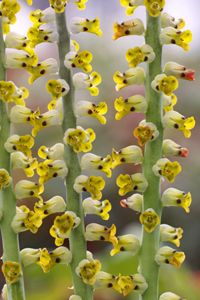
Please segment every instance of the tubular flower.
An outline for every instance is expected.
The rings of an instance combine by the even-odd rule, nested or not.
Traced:
[[[192,81],[196,80],[193,77],[195,73],[195,71],[190,69],[186,69],[186,67],[174,62],[167,62],[169,63],[165,64],[163,72],[164,73],[168,76],[170,76],[172,75],[179,79],[184,79]]]
[[[42,11],[39,9],[35,11],[32,11],[29,17],[30,21],[33,23],[33,27],[39,28],[42,25],[48,23],[54,23],[55,21],[55,11],[50,7],[49,7]]]
[[[123,73],[120,73],[118,70],[115,74],[113,78],[114,82],[118,83],[117,84],[115,87],[116,91],[118,91],[123,88],[129,85],[140,85],[144,84],[145,80],[145,72],[143,68],[138,67],[136,68],[132,68],[128,70]]]
[[[101,83],[101,77],[97,72],[93,72],[89,75],[80,72],[75,74],[74,74],[73,78],[73,82],[76,90],[87,89],[89,90],[91,95],[93,96],[97,96],[99,93],[99,91],[97,87],[95,87]]]
[[[146,282],[145,278],[140,274],[136,274],[132,275],[126,276],[121,276],[119,280],[119,285],[123,290],[123,295],[125,296],[131,292],[133,290],[141,294],[147,289],[148,285]]]
[[[106,122],[106,118],[103,115],[107,113],[107,105],[105,102],[101,102],[97,105],[94,103],[90,103],[92,102],[82,100],[77,103],[75,109],[75,113],[77,117],[87,116],[95,118],[99,120],[103,126]]]
[[[90,223],[86,228],[86,234],[85,234],[87,242],[88,241],[108,241],[112,243],[113,245],[117,245],[118,243],[118,241],[115,235],[116,233],[116,228],[114,224],[109,228],[99,224],[94,223]]]
[[[169,96],[173,93],[172,92],[178,88],[178,83],[177,79],[173,76],[168,76],[168,77],[164,74],[160,74],[158,75],[157,75],[153,81],[152,80],[151,86],[154,90],[159,92],[163,92],[164,95]]]
[[[129,208],[134,210],[138,212],[141,212],[142,210],[142,206],[143,196],[137,193],[134,194],[126,199],[121,200],[120,203],[122,207]]]
[[[159,136],[159,132],[154,124],[150,122],[146,122],[146,120],[142,120],[137,128],[135,128],[133,133],[136,138],[138,138],[138,143],[140,146],[144,146],[148,140],[154,140]]]
[[[107,200],[102,201],[96,200],[94,200],[90,197],[84,200],[82,204],[83,206],[84,214],[95,214],[100,216],[103,220],[107,220],[109,219],[109,215],[108,213],[111,209],[111,205],[109,201]]]
[[[48,252],[46,248],[40,249],[26,248],[20,251],[20,254],[23,266],[25,267],[31,264],[37,264],[41,266],[44,272],[44,273],[48,273],[52,267],[58,264],[67,264],[71,262],[72,256],[71,252],[65,247],[61,246],[50,252]]]
[[[40,114],[40,112],[39,107],[34,113],[34,111],[28,108],[21,105],[16,105],[11,109],[10,116],[10,120],[15,123],[26,123],[30,124],[35,127],[32,130],[32,135],[35,137],[39,131],[46,127],[53,125],[59,125],[61,121],[60,115],[58,111],[54,110],[49,111],[43,114]]]
[[[40,184],[45,184],[49,179],[57,177],[61,177],[64,178],[67,174],[68,173],[68,169],[66,166],[65,162],[62,160],[50,160],[48,159],[38,165],[37,170],[38,175],[40,176],[39,181]]]
[[[89,192],[93,200],[100,200],[102,196],[102,193],[99,191],[102,190],[105,186],[105,181],[100,176],[98,177],[93,176],[93,175],[88,178],[88,177],[84,175],[79,175],[75,180],[74,187],[73,185],[74,190],[78,193],[85,192]]]
[[[165,111],[165,112],[173,110],[173,105],[174,107],[177,102],[177,98],[173,93],[169,96],[163,95],[163,107]]]
[[[132,191],[144,192],[146,189],[148,185],[148,183],[146,179],[143,174],[139,173],[135,173],[137,174],[130,175],[128,174],[124,175],[120,174],[117,179],[116,182],[119,187],[120,187],[119,191],[119,195],[122,196],[124,196],[127,192]]]
[[[179,163],[175,161],[173,162],[169,162],[171,161],[166,158],[160,158],[153,167],[152,169],[155,175],[159,177],[163,177],[162,176],[166,177],[167,181],[170,183],[174,181],[176,175],[178,175],[181,171],[181,167]]]
[[[65,202],[63,198],[59,196],[56,196],[43,203],[44,202],[40,200],[37,204],[36,202],[34,206],[34,211],[40,214],[42,218],[42,219],[46,217],[51,214],[55,213],[64,212],[66,208],[66,206]]]
[[[0,16],[2,17],[3,29],[3,34],[7,34],[10,32],[10,28],[9,25],[15,24],[17,19],[16,18],[15,14],[19,12],[20,10],[20,6],[18,2],[17,1],[13,1],[3,0],[0,5]]]
[[[144,5],[144,0],[120,0],[120,2],[122,6],[127,7],[126,12],[127,15],[129,16],[133,14],[135,9],[139,6],[142,5]]]
[[[17,210],[16,215],[15,215],[11,224],[12,229],[17,233],[29,230],[33,233],[37,233],[38,229],[42,224],[42,218],[40,214],[36,212],[32,211],[31,211],[25,206],[20,206]]]
[[[83,259],[79,264],[77,268],[76,269],[76,274],[81,277],[82,277],[83,282],[87,284],[93,285],[94,284],[96,280],[95,275],[98,274],[101,268],[101,262],[100,264],[99,260],[95,260],[91,261],[87,259]]]
[[[183,299],[179,296],[175,294],[170,292],[165,292],[167,293],[163,293],[160,297],[159,300],[185,300]]]
[[[142,35],[144,32],[145,31],[143,23],[140,19],[136,18],[134,19],[133,19],[123,22],[120,24],[117,22],[113,24],[114,35],[112,37],[113,40],[115,40],[121,37],[129,35]]]
[[[131,163],[138,164],[142,163],[143,159],[142,149],[137,146],[128,146],[118,151],[118,152],[113,149],[112,152],[112,157],[114,161],[113,161],[112,165],[112,169],[113,169],[117,166],[124,163]]]
[[[14,94],[15,90],[15,86],[11,81],[5,82],[7,81],[0,81],[0,98],[3,102],[7,103],[11,101],[12,100],[11,96]]]
[[[64,64],[66,68],[71,69],[77,67],[81,68],[85,73],[91,72],[92,71],[92,67],[89,63],[91,62],[93,57],[91,53],[90,52],[85,50],[85,51],[78,53],[74,51],[71,51],[67,53],[65,57]]]
[[[29,45],[31,48],[35,48],[36,46],[37,45],[44,42],[53,43],[57,43],[58,41],[58,33],[56,30],[56,29],[55,25],[49,25],[49,26],[43,29],[41,29],[34,27],[30,27],[27,33],[27,36],[30,41]]]
[[[128,235],[125,235],[117,237],[118,241],[118,243],[117,245],[113,245],[114,247],[115,248],[111,250],[110,255],[113,256],[117,253],[122,252],[131,252],[133,255],[138,253],[140,248],[140,243],[139,239],[135,236],[131,234],[126,234]]]
[[[175,20],[175,18],[171,16],[167,13],[165,12],[161,12],[161,26],[162,28],[169,27],[174,27],[175,29],[179,29],[179,30],[185,27],[185,21],[182,19]]]
[[[160,223],[160,219],[156,213],[152,208],[149,208],[141,214],[139,220],[140,218],[140,222],[144,225],[145,230],[149,233],[153,232],[156,226]]]
[[[58,100],[61,97],[67,94],[69,90],[70,89],[68,84],[64,79],[60,79],[56,80],[54,79],[52,79],[47,82],[46,87],[47,91],[52,95],[52,99],[54,100]]]
[[[94,132],[91,128],[89,128],[85,130],[80,126],[77,126],[77,129],[72,128],[68,128],[65,133],[64,135],[63,142],[73,147],[73,151],[77,153],[82,151],[87,152],[91,150],[92,149],[92,145],[91,143],[95,140],[96,136]]]
[[[73,212],[71,211],[67,211],[61,216],[57,216],[54,221],[54,225],[50,228],[50,234],[55,238],[55,242],[56,246],[61,246],[64,242],[65,239],[68,238],[72,228],[74,229],[75,228],[80,224],[80,218],[76,216],[77,215]]]
[[[159,265],[164,264],[171,264],[175,266],[176,268],[180,268],[181,267],[181,263],[183,263],[185,259],[185,255],[184,252],[178,252],[174,249],[170,247],[166,246],[160,248],[155,256],[155,260]]]
[[[69,28],[72,33],[72,34],[76,34],[82,32],[87,32],[96,34],[101,37],[102,35],[102,31],[99,29],[100,25],[99,19],[97,16],[95,19],[89,20],[84,18],[76,17],[75,17],[70,20]]]
[[[30,158],[25,156],[22,152],[18,151],[11,154],[12,165],[13,169],[23,169],[25,172],[27,177],[32,177],[34,174],[34,169],[36,169],[38,164],[37,159],[35,158]]]
[[[37,65],[38,60],[37,55],[37,54],[30,55],[16,52],[12,52],[8,53],[6,61],[6,67],[11,69],[20,68],[27,69],[28,67]]]
[[[142,96],[140,95],[136,95],[125,99],[124,100],[122,96],[118,99],[116,99],[114,104],[115,108],[118,112],[116,113],[115,118],[117,120],[121,120],[122,117],[130,113],[145,113],[148,107],[146,99]]]
[[[55,145],[49,148],[50,147],[41,146],[38,151],[38,156],[44,159],[57,160],[62,160],[64,155],[64,145],[61,143],[56,143]]]
[[[2,188],[6,188],[7,187],[10,185],[12,180],[8,172],[4,169],[0,169],[0,190],[1,192]]]
[[[169,111],[164,115],[163,119],[163,123],[164,127],[170,128],[174,128],[179,130],[183,132],[185,137],[188,138],[192,135],[191,134],[190,130],[194,128],[195,124],[195,121],[193,117],[190,117],[186,119],[185,116],[184,116],[179,113],[175,111]]]
[[[65,2],[68,0],[49,0],[51,6],[55,11],[57,13],[63,13],[65,11],[65,7],[67,3]]]
[[[3,263],[2,267],[2,271],[5,277],[8,284],[11,284],[17,281],[23,276],[22,273],[21,267],[19,263],[20,262],[18,262],[7,261]]]
[[[85,9],[86,5],[84,4],[89,0],[68,0],[66,1],[70,3],[71,2],[77,5],[77,8],[80,10]]]
[[[129,63],[129,67],[131,68],[135,68],[142,62],[146,62],[150,63],[154,60],[155,56],[155,54],[153,51],[152,47],[146,44],[144,44],[140,47],[136,47],[133,49],[129,49],[126,54],[126,59]]]
[[[161,224],[160,229],[160,242],[167,241],[174,243],[178,248],[180,245],[180,240],[182,237],[183,230],[180,228],[175,228],[169,225],[165,224]]]
[[[178,29],[176,29],[172,27],[167,27],[163,29],[160,35],[160,41],[162,45],[167,44],[175,44],[183,48],[184,51],[189,51],[190,48],[188,44],[189,43],[192,41],[192,34],[190,31],[190,30],[183,31],[183,32]]]
[[[15,186],[15,195],[17,199],[21,199],[29,197],[35,197],[40,199],[41,201],[42,199],[43,198],[39,195],[44,191],[44,188],[42,184],[40,184],[33,182],[25,180],[20,180]]]
[[[189,150],[185,148],[183,148],[179,145],[173,141],[169,139],[167,139],[163,141],[162,148],[162,155],[165,156],[178,156],[187,157]]]
[[[57,73],[58,71],[58,67],[57,62],[56,60],[52,58],[49,58],[43,61],[44,62],[39,63],[35,66],[31,66],[27,68],[28,73],[32,75],[29,78],[29,84],[31,84],[38,78],[44,75],[48,74],[52,75]]]
[[[122,293],[121,288],[119,285],[119,280],[121,276],[121,274],[120,273],[117,277],[113,275],[106,272],[101,271],[96,275],[95,276],[96,280],[94,284],[93,283],[93,287],[94,289],[107,288],[112,288],[116,290],[120,293]]]
[[[111,177],[111,175],[112,173],[110,169],[112,165],[112,159],[110,155],[107,155],[106,159],[91,153],[86,153],[88,154],[84,154],[81,160],[81,164],[80,165],[83,171],[84,170],[89,170],[93,169],[94,170],[98,170],[103,172],[106,173],[107,177]]]
[[[168,206],[172,206],[183,207],[188,214],[190,210],[189,207],[191,205],[191,201],[192,201],[190,192],[186,193],[177,189],[173,188],[168,188],[168,189],[164,191],[161,199],[163,206],[170,207]]]
[[[19,50],[23,50],[29,54],[31,56],[35,54],[34,48],[33,50],[29,45],[30,41],[27,38],[27,37],[17,33],[13,32],[8,32],[10,33],[6,34],[5,43],[6,48],[13,48]]]

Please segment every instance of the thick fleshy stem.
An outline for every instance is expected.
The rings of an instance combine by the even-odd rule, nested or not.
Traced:
[[[159,35],[161,31],[161,19],[160,14],[157,18],[151,17],[147,10],[147,21],[145,42],[152,47],[156,55],[155,60],[147,66],[145,88],[146,98],[148,105],[148,109],[146,113],[146,121],[154,123],[159,131],[159,137],[154,141],[147,142],[145,150],[144,160],[142,166],[144,175],[148,181],[149,185],[144,194],[143,212],[144,211],[149,208],[153,208],[161,220],[162,208],[160,198],[160,178],[155,176],[152,170],[153,165],[162,157],[162,144],[163,136],[162,113],[162,97],[161,93],[158,93],[151,88],[151,83],[155,76],[162,73],[161,69],[162,47],[159,41]],[[142,296],[143,300],[158,300],[158,287],[159,267],[154,259],[159,247],[160,229],[160,225],[158,225],[152,233],[148,233],[143,227],[142,245],[140,253],[140,267],[141,273],[145,278],[148,284],[148,288]]]
[[[3,245],[3,262],[7,261],[20,262],[18,236],[11,227],[11,223],[16,212],[16,201],[11,184],[10,186],[4,189],[4,187],[0,193],[0,209],[3,215],[0,223]],[[11,177],[10,154],[4,149],[4,144],[7,140],[10,134],[10,123],[7,110],[7,104],[0,99],[0,124],[1,128],[0,133],[0,168],[6,169]],[[11,284],[7,284],[8,294],[8,300],[24,300],[25,298],[23,278],[20,278],[18,281]],[[3,32],[2,19],[0,19],[0,81],[6,81],[6,70],[4,66],[5,60],[5,46],[3,38]]]
[[[79,163],[77,154],[74,152],[72,147],[65,145],[65,161],[69,171],[66,180],[67,202],[67,210],[75,212],[77,216],[81,219],[80,225],[71,232],[69,238],[70,246],[70,250],[72,254],[71,270],[74,290],[75,294],[80,296],[84,300],[89,300],[93,299],[93,291],[91,286],[84,283],[81,277],[78,277],[75,270],[78,265],[80,261],[86,258],[86,243],[84,225],[84,217],[82,205],[82,200],[80,194],[76,193],[73,187],[76,177],[80,175],[81,171]],[[74,101],[74,88],[73,84],[71,71],[64,66],[64,62],[65,56],[70,50],[70,39],[69,34],[67,29],[65,13],[57,13],[56,16],[57,30],[59,34],[58,48],[59,54],[60,67],[59,74],[60,78],[66,80],[70,87],[70,91],[63,98],[63,122],[62,127],[63,131],[63,135],[68,128],[76,128],[76,118],[73,111]]]

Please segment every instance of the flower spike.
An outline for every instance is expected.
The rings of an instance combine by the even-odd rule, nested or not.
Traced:
[[[86,19],[78,17],[75,17],[70,20],[69,28],[72,33],[72,34],[76,34],[82,32],[86,32],[93,33],[101,37],[102,35],[102,31],[99,29],[100,25],[99,19],[97,16],[95,19],[91,20]]]
[[[121,97],[115,101],[114,105],[116,110],[118,111],[115,116],[116,121],[117,120],[121,120],[122,117],[130,113],[145,113],[148,107],[146,99],[142,96],[140,95],[136,95],[123,100],[123,97]]]
[[[79,175],[75,180],[74,187],[73,185],[74,190],[78,193],[85,192],[89,192],[93,200],[100,200],[102,196],[102,193],[99,191],[102,190],[105,186],[105,181],[100,176],[98,177],[93,176],[93,175],[88,178],[88,177],[84,175]]]
[[[124,175],[120,174],[117,179],[116,182],[119,187],[120,187],[119,191],[119,195],[122,196],[124,196],[127,192],[132,191],[144,192],[148,186],[148,183],[144,175],[140,173],[135,173],[137,174],[130,175],[128,174]]]
[[[120,25],[118,22],[114,23],[113,27],[114,31],[114,34],[112,38],[114,41],[119,38],[124,36],[131,35],[142,35],[144,32],[145,31],[143,23],[140,19],[133,19],[128,21],[122,22]]]
[[[145,80],[145,73],[144,69],[143,69],[139,67],[135,68],[132,68],[128,70],[123,73],[120,73],[118,70],[113,77],[114,82],[118,83],[117,84],[115,88],[117,92],[118,91],[123,88],[129,85],[140,85],[144,84]]]
[[[170,207],[168,206],[172,206],[183,207],[188,214],[190,210],[189,207],[191,205],[191,201],[192,201],[190,192],[186,193],[177,189],[173,188],[168,188],[168,189],[164,191],[161,199],[163,206]]]
[[[176,29],[172,27],[167,27],[163,29],[160,35],[160,41],[162,45],[167,44],[175,44],[178,46],[182,47],[184,51],[189,51],[190,48],[188,44],[189,43],[192,41],[192,34],[190,31],[190,30],[183,31],[183,32],[178,29]]]
[[[101,102],[97,105],[94,103],[90,103],[92,102],[82,100],[77,103],[75,109],[75,113],[77,117],[87,116],[95,118],[99,120],[103,126],[106,122],[106,118],[103,115],[107,113],[107,105],[105,102]]]
[[[152,169],[155,175],[159,177],[165,176],[168,182],[172,183],[175,179],[175,176],[179,174],[181,171],[181,167],[179,163],[175,161],[173,162],[169,162],[171,161],[166,158],[160,158],[153,167]]]
[[[83,170],[90,170],[92,169],[101,171],[105,173],[106,173],[107,177],[111,177],[112,172],[111,171],[110,169],[112,165],[112,159],[110,155],[107,155],[106,159],[91,153],[86,153],[88,154],[84,154],[81,160],[81,164],[80,165]]]
[[[173,62],[167,62],[169,63],[165,64],[163,72],[164,73],[168,76],[174,76],[179,79],[184,79],[192,81],[196,80],[193,77],[195,73],[195,71],[190,69],[185,69],[187,68],[177,63]]]
[[[174,249],[170,247],[166,246],[160,248],[155,256],[155,260],[159,265],[166,264],[171,264],[175,266],[176,268],[180,268],[181,267],[181,263],[183,263],[185,259],[185,255],[184,252],[178,252]]]

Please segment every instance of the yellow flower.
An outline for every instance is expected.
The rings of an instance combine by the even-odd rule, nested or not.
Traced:
[[[77,0],[79,1],[75,0],[68,0],[66,1],[71,2],[75,4],[76,6],[77,4],[77,8],[80,10],[85,9],[86,5],[84,4],[89,0]]]
[[[138,212],[141,212],[142,210],[142,208],[143,196],[137,193],[134,194],[126,199],[121,200],[120,202],[121,206],[127,208],[127,207],[134,210]]]
[[[128,70],[123,73],[118,72],[120,71],[115,72],[115,75],[113,76],[113,80],[118,84],[115,87],[116,91],[118,91],[123,88],[129,85],[140,85],[144,84],[145,80],[145,72],[143,68],[138,67],[136,68],[132,68]]]
[[[22,277],[22,273],[20,264],[17,262],[7,261],[3,263],[2,267],[2,271],[5,277],[8,284],[11,284],[17,281]]]
[[[126,276],[121,276],[119,280],[119,285],[123,290],[123,295],[125,296],[129,294],[132,290],[134,290],[139,293],[141,294],[147,289],[148,285],[146,282],[145,278],[140,274],[136,274],[132,275]]]
[[[133,133],[136,138],[138,138],[138,144],[141,146],[145,145],[148,140],[154,140],[159,136],[159,132],[154,124],[150,122],[147,122],[144,120],[140,122],[138,127],[134,129],[134,131]]]
[[[109,215],[108,213],[111,209],[111,203],[107,200],[101,201],[97,200],[93,200],[90,196],[89,198],[84,199],[83,203],[82,203],[85,216],[87,214],[95,214],[100,216],[103,220],[107,220],[109,219]]]
[[[66,4],[66,0],[49,0],[51,6],[55,11],[57,13],[63,13],[65,11],[65,7],[67,3]]]
[[[173,76],[168,76],[168,77],[164,74],[160,74],[155,77],[151,84],[152,88],[156,91],[163,92],[164,95],[169,96],[173,93],[172,92],[178,88],[178,83],[177,79]]]
[[[81,164],[80,165],[83,170],[89,170],[93,169],[94,170],[98,170],[102,172],[106,173],[107,177],[111,177],[112,172],[111,171],[110,169],[112,165],[112,159],[110,155],[107,155],[106,159],[91,153],[86,153],[88,154],[84,154],[81,160]]]
[[[164,6],[165,4],[165,0],[156,0],[158,1],[152,0],[144,0],[144,4],[147,9],[149,12],[150,16],[154,17],[158,17],[158,16],[160,12]]]
[[[138,253],[140,248],[140,243],[139,239],[135,236],[131,234],[127,234],[127,235],[120,236],[116,239],[118,239],[118,244],[114,245],[114,249],[111,250],[110,255],[112,256],[116,254],[116,253],[123,252],[131,252],[133,255]]]
[[[67,94],[69,90],[69,86],[65,80],[61,79],[55,80],[56,79],[52,79],[47,82],[46,87],[47,91],[52,95],[52,98],[53,100],[57,100],[61,97]]]
[[[173,93],[169,96],[168,96],[164,94],[163,95],[163,107],[165,111],[165,112],[173,110],[173,106],[177,103],[177,98]]]
[[[98,274],[101,268],[101,262],[100,264],[99,260],[95,260],[91,261],[87,259],[83,259],[79,264],[77,268],[76,269],[76,274],[81,277],[82,277],[83,282],[87,284],[93,285],[94,284],[96,280],[95,275]]]
[[[180,245],[180,240],[182,237],[183,230],[180,228],[175,228],[169,225],[165,224],[161,224],[160,227],[160,242],[167,241],[174,243],[178,248]]]
[[[106,114],[107,110],[107,105],[105,102],[101,102],[97,105],[94,103],[90,103],[92,102],[82,100],[77,103],[75,109],[75,113],[77,117],[87,116],[92,117],[99,120],[103,126],[106,122],[106,118],[102,115]]]
[[[77,67],[81,68],[85,73],[91,72],[92,71],[92,67],[89,63],[91,62],[93,57],[91,53],[90,52],[85,50],[85,51],[78,53],[74,51],[70,51],[70,52],[66,54],[64,62],[65,67],[69,69],[71,69]]]
[[[189,207],[191,204],[192,199],[191,198],[191,194],[189,191],[187,194],[184,192],[174,188],[168,188],[168,189],[164,191],[161,199],[163,206],[167,206],[165,207],[172,206],[183,207],[188,214],[190,210]]]
[[[169,27],[174,27],[175,29],[179,29],[179,30],[183,28],[184,28],[185,24],[185,21],[182,19],[175,20],[175,18],[171,16],[167,13],[165,12],[161,12],[161,26],[162,28]]]
[[[153,231],[158,224],[160,223],[160,219],[156,213],[152,208],[148,208],[147,210],[143,212],[140,216],[140,221],[144,226],[145,230],[150,233],[153,232]]]
[[[124,163],[131,163],[138,164],[142,163],[143,159],[142,149],[137,146],[128,146],[118,151],[118,152],[113,149],[112,152],[112,157],[114,161],[113,160],[112,167],[113,169],[117,166]]]
[[[170,292],[165,292],[167,293],[163,293],[160,297],[159,300],[182,300],[180,299],[185,300],[180,297],[180,296]]]
[[[140,47],[136,47],[133,49],[129,49],[126,54],[126,59],[129,63],[129,67],[131,68],[135,68],[142,62],[146,62],[151,63],[155,58],[155,54],[153,51],[152,47],[146,44],[144,44]]]
[[[66,208],[66,206],[65,202],[63,198],[59,196],[56,196],[47,201],[45,202],[44,203],[41,199],[38,203],[35,203],[34,207],[34,211],[40,214],[42,218],[42,219],[46,217],[51,214],[60,212],[64,212]]]
[[[94,284],[93,283],[93,287],[94,289],[107,288],[111,288],[116,290],[120,293],[122,293],[121,288],[119,285],[119,280],[121,276],[121,274],[120,273],[117,277],[113,275],[106,272],[100,271],[99,272],[99,273],[95,275],[96,280]]]
[[[13,32],[8,32],[10,33],[6,34],[5,42],[6,48],[12,48],[19,50],[23,50],[29,54],[31,56],[33,56],[35,53],[34,49],[33,49],[29,46],[30,42],[27,38],[27,37],[17,33]]]
[[[5,149],[10,153],[12,153],[18,151],[22,152],[25,156],[30,158],[32,157],[32,153],[30,149],[31,148],[32,148],[34,144],[34,140],[30,135],[20,136],[15,134],[9,137],[4,145]]]
[[[138,18],[122,22],[121,24],[117,23],[117,22],[113,24],[114,35],[113,35],[112,39],[115,40],[121,37],[129,35],[141,35],[143,34],[145,29],[144,28],[143,22],[139,19]]]
[[[44,190],[44,186],[41,184],[40,184],[33,182],[25,180],[20,180],[15,186],[15,195],[17,199],[21,199],[29,197],[34,197],[38,198],[42,200],[42,198],[40,195]]]
[[[49,26],[43,29],[40,29],[36,27],[30,27],[27,33],[27,36],[30,41],[29,45],[31,48],[35,48],[38,44],[46,42],[52,43],[56,43],[58,42],[58,38],[59,36],[57,31],[56,30],[55,25],[49,25]]]
[[[85,237],[86,235],[86,240],[91,241],[108,241],[112,243],[113,245],[117,245],[118,243],[118,241],[115,235],[116,233],[116,227],[114,224],[109,228],[99,224],[94,223],[90,223],[86,228],[86,232]]]
[[[117,179],[116,182],[119,187],[120,187],[119,191],[119,195],[122,196],[124,196],[127,192],[135,190],[134,191],[144,192],[146,189],[148,185],[148,183],[146,180],[146,179],[143,174],[139,173],[135,173],[137,174],[130,175],[128,174],[124,175],[120,174]]]
[[[102,31],[99,29],[100,25],[99,19],[97,16],[96,18],[91,20],[83,18],[77,17],[75,17],[70,20],[69,28],[72,33],[75,34],[82,32],[87,32],[96,34],[101,37],[102,35]]]
[[[181,172],[181,167],[179,163],[175,161],[174,162],[170,162],[167,158],[161,158],[156,162],[156,166],[155,164],[152,169],[155,175],[159,177],[165,176],[168,182],[172,183],[175,179],[175,176]]]
[[[38,164],[37,159],[35,158],[30,158],[25,156],[22,152],[18,151],[11,154],[12,165],[13,169],[23,169],[25,172],[27,177],[32,177],[34,174],[34,169],[36,169]]]
[[[144,5],[144,0],[120,0],[120,2],[122,6],[127,7],[126,12],[127,15],[129,16],[133,14],[135,9],[139,6],[142,5]]]
[[[39,9],[35,10],[37,11],[32,11],[29,17],[30,21],[34,23],[33,26],[37,28],[44,24],[49,23],[54,23],[55,21],[55,14],[54,10],[50,7],[49,7],[42,11]]]
[[[160,265],[165,264],[171,264],[175,266],[176,268],[180,268],[181,267],[181,263],[185,260],[185,256],[184,252],[178,252],[174,249],[170,247],[166,246],[165,247],[161,247],[158,251],[155,257],[155,261]]]
[[[160,40],[162,45],[167,44],[175,44],[183,48],[184,51],[189,51],[190,48],[188,44],[189,43],[192,41],[192,34],[190,31],[190,30],[183,31],[183,32],[178,29],[176,29],[172,27],[168,27],[163,29],[160,35]]]
[[[45,160],[44,162],[39,164],[37,168],[37,172],[40,177],[39,179],[39,183],[41,184],[45,184],[49,179],[57,177],[61,177],[63,178],[67,175],[68,171],[68,169],[66,166],[65,162],[62,160]]]
[[[80,72],[75,74],[74,74],[73,78],[73,82],[76,90],[87,89],[89,90],[91,95],[93,96],[97,96],[99,93],[99,91],[97,87],[95,87],[101,83],[101,77],[97,72],[93,72],[89,75]]]
[[[11,177],[10,177],[8,172],[4,169],[0,169],[0,190],[1,192],[2,188],[5,188],[10,185],[11,181]]]
[[[162,147],[162,155],[165,156],[178,156],[187,157],[188,153],[189,153],[188,149],[180,147],[182,146],[169,139],[165,139],[163,142]]]
[[[32,75],[29,78],[29,84],[31,84],[38,78],[46,74],[56,74],[58,71],[58,67],[57,62],[56,60],[52,58],[49,58],[43,61],[44,62],[39,63],[35,66],[31,66],[27,68],[28,73]]]
[[[116,113],[115,118],[117,120],[121,120],[122,117],[130,113],[141,113],[141,112],[145,113],[148,107],[146,99],[142,96],[140,95],[136,95],[125,99],[124,100],[122,96],[118,99],[116,99],[114,104],[115,108],[118,112]]]
[[[6,103],[10,102],[12,100],[11,97],[14,94],[15,90],[15,86],[11,81],[5,82],[7,81],[0,81],[0,99],[4,101]]]
[[[93,175],[88,178],[88,177],[84,175],[79,175],[75,180],[74,186],[73,187],[77,193],[85,192],[89,192],[93,200],[100,200],[102,196],[102,193],[99,191],[102,190],[105,186],[105,181],[99,176],[97,177],[93,176]]]
[[[61,143],[56,143],[55,145],[49,148],[50,147],[41,146],[38,151],[38,156],[44,159],[57,160],[62,160],[64,155],[64,145]]]

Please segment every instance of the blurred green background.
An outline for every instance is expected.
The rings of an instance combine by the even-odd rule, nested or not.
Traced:
[[[200,228],[199,179],[200,175],[199,142],[199,114],[200,110],[199,93],[200,66],[199,13],[200,5],[199,0],[184,1],[180,0],[173,1],[167,0],[164,10],[176,18],[183,18],[186,22],[186,29],[190,29],[193,34],[193,40],[190,44],[191,50],[187,52],[174,45],[167,45],[163,47],[163,65],[169,61],[174,61],[196,71],[195,82],[179,81],[179,88],[175,91],[178,101],[174,109],[187,117],[193,116],[196,120],[196,126],[192,131],[191,139],[185,139],[181,131],[165,130],[165,138],[170,138],[189,150],[188,158],[174,158],[182,165],[182,171],[172,184],[164,183],[162,191],[171,186],[186,192],[191,191],[193,200],[190,215],[180,208],[164,208],[162,222],[175,227],[183,227],[184,233],[181,242],[180,251],[184,251],[186,255],[186,260],[179,271],[172,266],[161,267],[160,275],[160,293],[170,291],[179,294],[182,298],[190,300],[200,300]],[[85,32],[71,37],[80,44],[80,51],[87,50],[93,54],[92,67],[102,76],[102,80],[97,97],[92,97],[88,91],[76,91],[76,101],[83,100],[93,101],[97,104],[105,100],[108,106],[107,121],[106,125],[101,125],[97,120],[85,117],[78,119],[78,124],[86,128],[92,127],[97,136],[91,152],[104,157],[112,152],[112,148],[118,150],[124,147],[137,144],[137,140],[133,135],[133,130],[145,116],[141,114],[131,114],[124,117],[119,121],[115,120],[114,100],[121,96],[125,98],[138,94],[144,95],[144,86],[129,86],[116,93],[113,76],[116,71],[123,72],[129,68],[128,63],[125,59],[126,50],[137,46],[141,46],[144,41],[143,37],[132,36],[120,38],[114,42],[112,38],[113,30],[113,23],[117,21],[120,23],[131,18],[141,18],[145,23],[145,11],[144,7],[137,8],[133,17],[128,17],[125,13],[125,8],[121,6],[119,0],[88,0],[85,10],[79,12],[73,3],[69,3],[66,8],[67,21],[76,16],[92,19],[99,16],[103,38]],[[138,221],[138,214],[130,210],[121,207],[119,201],[123,198],[118,195],[118,189],[115,182],[119,174],[130,174],[141,172],[141,166],[136,166],[125,164],[114,169],[112,177],[108,178],[97,172],[82,172],[87,175],[101,175],[106,181],[102,199],[109,199],[113,207],[108,221],[103,221],[97,216],[86,216],[85,223],[96,222],[109,227],[113,222],[117,228],[117,235],[132,233],[139,237],[141,233],[141,227]],[[68,288],[72,286],[69,266],[57,266],[51,270],[49,274],[44,274],[39,266],[29,266],[24,270],[25,276],[27,300],[43,299],[54,300],[66,300],[74,292]],[[137,257],[124,253],[117,254],[111,258],[109,254],[112,247],[106,243],[99,242],[88,243],[88,249],[94,253],[94,257],[100,260],[102,264],[102,270],[116,275],[120,274],[125,275],[133,274],[137,271],[138,262]],[[44,76],[34,82],[31,87],[28,83],[29,74],[24,70],[8,70],[8,80],[12,81],[19,87],[24,86],[28,88],[30,95],[26,102],[27,106],[35,110],[39,106],[42,113],[47,111],[47,106],[51,99],[50,94],[46,91],[45,86],[48,80],[58,76]],[[19,235],[21,249],[26,247],[55,249],[54,239],[48,233],[55,216],[49,216],[44,221],[36,236],[27,231]],[[48,0],[33,0],[33,6],[29,7],[24,0],[20,0],[21,10],[17,15],[18,22],[12,26],[10,30],[26,35],[31,23],[28,18],[32,10],[44,9],[50,5]],[[58,126],[45,129],[38,133],[33,150],[33,157],[37,157],[37,149],[42,145],[51,147],[58,142],[62,142],[62,131]],[[45,184],[45,190],[42,196],[45,201],[58,194],[65,198],[65,188],[61,179],[53,179]],[[39,61],[52,57],[58,60],[57,45],[45,43],[36,47]],[[110,299],[119,300],[125,297],[114,290],[95,291],[95,300]],[[23,135],[30,133],[32,128],[28,125],[13,124],[11,132]],[[26,179],[24,172],[13,170],[13,176],[14,184],[21,179]],[[18,201],[17,205],[26,204],[29,208],[33,208],[36,198]],[[138,299],[137,293],[132,292],[125,298],[134,300]],[[4,283],[4,278],[0,277],[0,288]],[[31,180],[36,182],[39,176],[35,175]],[[86,192],[84,197],[89,196]],[[67,240],[64,245],[68,246]],[[145,64],[140,65],[145,68]],[[133,193],[128,193],[127,197]]]

